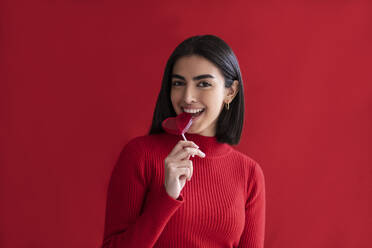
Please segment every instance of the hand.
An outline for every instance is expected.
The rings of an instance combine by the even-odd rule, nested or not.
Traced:
[[[203,158],[205,157],[205,155],[194,142],[190,141],[186,141],[180,140],[173,149],[168,156],[164,159],[165,165],[165,181],[164,185],[168,195],[175,199],[177,199],[186,182],[186,178],[188,181],[191,179],[193,172],[193,165],[191,160],[189,160],[190,156],[196,155]]]

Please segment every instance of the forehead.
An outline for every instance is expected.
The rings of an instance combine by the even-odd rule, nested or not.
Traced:
[[[174,65],[173,69],[173,73],[181,75],[185,77],[191,77],[189,78],[203,74],[210,74],[218,78],[222,78],[222,74],[220,72],[218,67],[213,64],[213,63],[201,56],[196,55],[193,55],[189,56],[185,56],[178,59]]]

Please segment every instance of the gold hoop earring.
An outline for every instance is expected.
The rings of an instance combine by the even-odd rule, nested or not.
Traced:
[[[225,105],[226,109],[229,110],[229,102],[226,104]]]

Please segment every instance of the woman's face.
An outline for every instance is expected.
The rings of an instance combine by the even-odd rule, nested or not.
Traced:
[[[203,57],[196,55],[180,57],[174,65],[171,77],[171,101],[174,109],[177,115],[188,110],[203,110],[199,116],[193,118],[193,123],[187,133],[196,133],[205,136],[215,136],[217,119],[223,107],[225,102],[230,102],[236,94],[238,81],[234,82],[233,88],[224,88],[224,79],[218,68],[211,62]]]

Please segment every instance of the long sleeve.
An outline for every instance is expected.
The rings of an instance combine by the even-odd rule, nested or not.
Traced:
[[[123,149],[120,155],[119,159],[112,172],[108,188],[107,195],[106,211],[104,233],[102,248],[110,248],[153,247],[167,223],[176,210],[182,205],[184,201],[182,195],[176,200],[170,197],[166,192],[164,186],[160,187],[158,190],[154,189],[149,191],[148,187],[151,175],[150,169],[146,167],[146,162],[141,143],[131,140]]]
[[[248,156],[234,149],[228,144],[218,142],[216,137],[204,136],[197,134],[187,134],[189,139],[196,143],[206,155],[205,159],[197,156],[193,158],[194,169],[191,181],[187,182],[178,199],[174,199],[167,194],[164,185],[164,159],[180,139],[179,135],[161,133],[142,136],[132,139],[123,149],[112,171],[107,191],[106,215],[103,239],[101,248],[137,248],[150,247],[155,248],[170,247],[189,248],[194,247],[213,248],[218,247],[263,248],[264,242],[265,216],[265,185],[263,172],[258,163]]]
[[[243,248],[243,247],[250,248],[264,248],[265,222],[265,213],[266,209],[265,190],[265,183],[263,171],[259,165],[256,163],[252,166],[249,179],[248,190],[248,196],[245,208],[245,226],[238,247]]]

